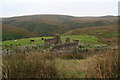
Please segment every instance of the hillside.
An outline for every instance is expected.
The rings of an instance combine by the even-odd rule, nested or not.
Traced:
[[[25,29],[19,27],[9,26],[11,25],[2,24],[2,33],[3,35],[2,40],[6,40],[17,39],[21,38],[30,37],[34,36],[34,35]]]
[[[118,43],[117,44],[118,40],[118,37],[120,34],[118,34],[118,25],[107,25],[103,26],[96,26],[85,28],[80,28],[69,31],[62,35],[81,35],[85,34],[94,36],[98,37],[101,42],[104,43],[110,44],[113,45],[117,45]]]
[[[117,34],[118,32],[118,25],[107,25],[103,26],[96,26],[85,28],[80,28],[69,31],[64,34],[65,35],[73,35],[86,34],[93,35],[99,37],[103,37],[107,36],[105,37],[110,37],[113,35],[110,36],[110,34],[115,33]],[[108,35],[108,33],[109,33],[109,34]]]
[[[3,40],[7,40],[1,42],[2,44],[2,68],[3,66],[2,73],[2,78],[18,78],[16,79],[23,78],[56,78],[60,78],[58,79],[64,78],[69,80],[71,78],[98,78],[102,79],[113,78],[113,79],[118,77],[118,68],[119,70],[118,63],[118,37],[120,37],[120,33],[119,35],[118,32],[117,17],[109,16],[111,17],[87,17],[81,18],[69,16],[58,16],[56,15],[48,16],[44,15],[46,16],[28,16],[9,18],[3,19]],[[61,34],[63,35],[50,36],[57,33]],[[39,36],[41,37],[36,37]],[[25,38],[28,37],[30,38]],[[18,39],[21,38],[23,39]],[[14,40],[9,40],[12,39]]]
[[[62,34],[68,31],[79,28],[90,27],[95,26],[106,25],[117,24],[117,17],[113,16],[107,17],[106,16],[102,17],[77,17],[62,15],[32,15],[28,16],[23,16],[15,17],[7,18],[3,18],[3,21],[1,21],[5,24],[8,24],[12,26],[23,28],[24,28],[35,35],[40,36],[50,36],[57,33]]]

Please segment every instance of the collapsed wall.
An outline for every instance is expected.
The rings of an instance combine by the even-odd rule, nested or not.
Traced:
[[[58,44],[53,46],[52,48],[52,52],[55,53],[61,54],[62,53],[67,53],[75,51],[78,46],[78,43],[76,42],[66,42],[64,43]]]

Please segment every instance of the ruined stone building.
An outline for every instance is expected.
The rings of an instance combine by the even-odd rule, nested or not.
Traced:
[[[61,42],[61,38],[60,35],[55,35],[54,38],[50,39],[45,39],[44,42],[46,44],[54,44],[52,47],[51,52],[54,53],[64,53],[73,52],[78,46],[78,44],[79,40],[73,40],[73,42],[70,41],[70,38],[66,38],[66,41],[65,42]]]
[[[61,41],[60,35],[56,34],[58,35],[54,35],[54,38],[50,39],[46,39],[44,40],[44,44],[59,44]]]
[[[59,53],[57,54],[65,53],[72,52],[78,47],[78,43],[76,42],[64,42],[66,43],[61,43],[53,46],[52,51],[54,53]]]
[[[50,39],[46,39],[44,40],[44,44],[53,44],[55,42],[54,38]]]

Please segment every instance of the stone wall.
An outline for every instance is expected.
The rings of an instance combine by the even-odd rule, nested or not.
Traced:
[[[55,53],[67,53],[72,52],[78,47],[78,43],[74,42],[66,42],[64,43],[58,44],[53,46],[52,48],[52,52]]]
[[[46,39],[44,40],[44,44],[54,44],[52,43],[57,44],[61,43],[61,40],[60,35],[55,35],[54,38],[50,39]]]
[[[55,43],[55,39],[54,38],[52,39],[46,39],[44,40],[44,44],[51,44]]]

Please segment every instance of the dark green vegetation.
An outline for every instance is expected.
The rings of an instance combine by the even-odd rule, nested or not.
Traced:
[[[24,29],[33,34],[35,34],[32,36],[49,36],[53,35],[57,33],[61,34],[66,33],[66,32],[74,29],[81,28],[96,26],[109,25],[113,24],[117,24],[117,17],[112,16],[110,17],[75,17],[71,16],[59,15],[34,15],[30,16],[25,16],[17,17],[7,18],[3,18],[3,19],[2,23],[13,26],[19,28],[17,27]],[[22,35],[16,36],[16,34],[11,34],[11,31],[10,33],[11,35],[15,37],[16,38],[14,38],[10,36],[8,36],[9,39],[13,39],[21,37],[22,38],[24,37],[20,36]],[[7,40],[4,38],[3,36],[3,40]],[[4,35],[8,35],[7,33]],[[8,29],[4,30],[7,31],[7,30]],[[20,32],[19,30],[18,32]]]

